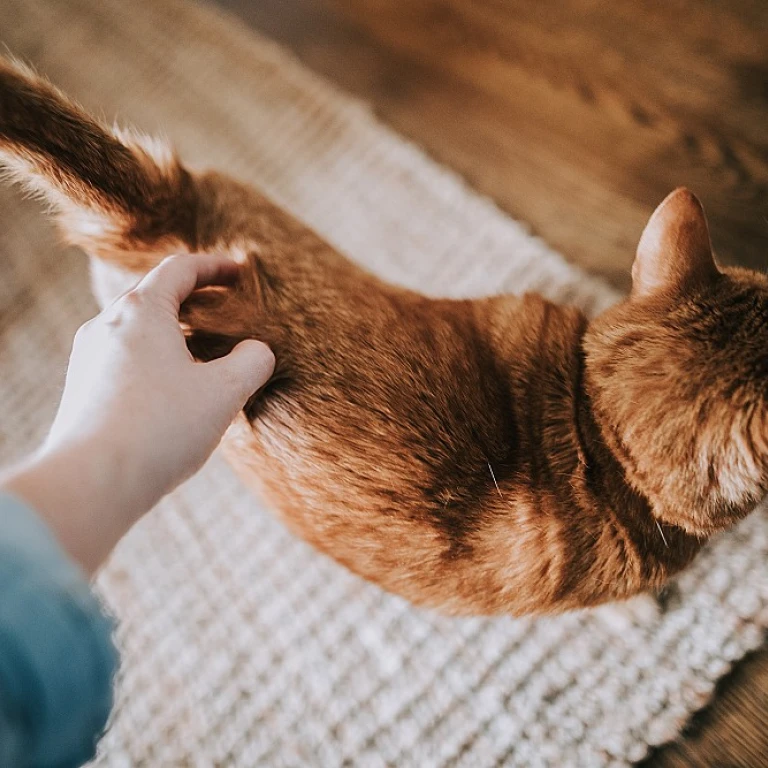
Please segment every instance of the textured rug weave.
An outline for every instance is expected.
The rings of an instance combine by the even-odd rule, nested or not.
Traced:
[[[356,578],[288,534],[215,456],[202,473],[160,504],[120,545],[97,584],[120,623],[118,640],[124,655],[116,712],[97,759],[98,766],[462,766],[623,766],[677,735],[689,716],[709,700],[715,683],[741,655],[760,645],[768,618],[768,518],[763,510],[715,541],[677,582],[676,598],[656,618],[618,628],[599,614],[574,614],[548,620],[450,620],[417,610]],[[606,286],[576,270],[423,154],[377,123],[366,109],[305,70],[277,47],[207,8],[170,0],[0,0],[0,43],[32,62],[91,109],[170,136],[189,164],[217,166],[256,183],[354,259],[390,279],[433,294],[461,295],[534,290],[595,312],[617,298]],[[0,199],[0,462],[35,446],[53,417],[73,332],[94,311],[84,257],[59,246],[36,206],[3,189]]]

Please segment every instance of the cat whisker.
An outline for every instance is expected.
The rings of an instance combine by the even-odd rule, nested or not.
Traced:
[[[500,489],[493,470],[490,462],[488,460],[487,464],[493,481],[497,491],[501,499],[503,500],[503,496]]]
[[[656,525],[666,548],[669,548],[669,545],[664,534],[660,524],[658,520],[656,520]]]

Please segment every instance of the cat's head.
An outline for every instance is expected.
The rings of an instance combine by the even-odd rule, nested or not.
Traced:
[[[726,527],[749,512],[768,493],[768,276],[752,270],[718,267],[714,261],[705,213],[696,196],[680,188],[667,197],[652,215],[640,240],[632,272],[633,288],[628,298],[599,317],[590,327],[585,339],[585,383],[603,434],[625,469],[629,483],[648,497],[658,518],[703,536]]]

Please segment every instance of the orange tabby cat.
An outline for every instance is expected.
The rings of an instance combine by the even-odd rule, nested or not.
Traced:
[[[94,286],[102,302],[147,270],[169,253],[203,251],[226,252],[243,264],[240,282],[232,288],[201,290],[183,308],[190,349],[201,360],[223,355],[245,337],[269,343],[279,361],[272,381],[252,398],[225,440],[228,457],[243,477],[297,534],[365,578],[420,604],[457,614],[540,613],[588,606],[658,587],[689,563],[708,537],[747,515],[768,490],[768,280],[763,274],[715,266],[702,206],[690,192],[677,189],[656,210],[639,242],[631,296],[590,323],[578,309],[554,305],[539,296],[498,296],[475,301],[433,300],[383,282],[352,263],[253,189],[217,173],[190,174],[167,148],[144,138],[105,130],[28,69],[0,62],[0,158],[18,179],[56,204],[65,236],[94,256]]]

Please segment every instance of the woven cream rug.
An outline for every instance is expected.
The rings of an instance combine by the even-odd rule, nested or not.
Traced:
[[[122,543],[97,584],[120,621],[119,641],[125,653],[117,709],[97,762],[101,766],[414,766],[619,766],[644,757],[649,746],[675,738],[691,713],[706,703],[718,678],[742,655],[760,644],[768,621],[768,517],[759,511],[735,531],[718,539],[679,581],[679,596],[659,618],[619,629],[599,615],[570,615],[550,620],[449,620],[419,611],[352,576],[287,533],[237,482],[222,461],[215,457],[201,474],[161,504]],[[0,0],[0,42],[41,69],[93,110],[168,134],[191,164],[218,166],[257,183],[349,255],[391,279],[434,294],[462,295],[533,289],[595,311],[616,298],[609,289],[573,268],[412,146],[378,124],[368,111],[304,69],[282,51],[208,8],[171,0]],[[0,462],[35,446],[53,416],[73,332],[94,310],[82,255],[60,248],[36,206],[3,189],[0,199]]]

